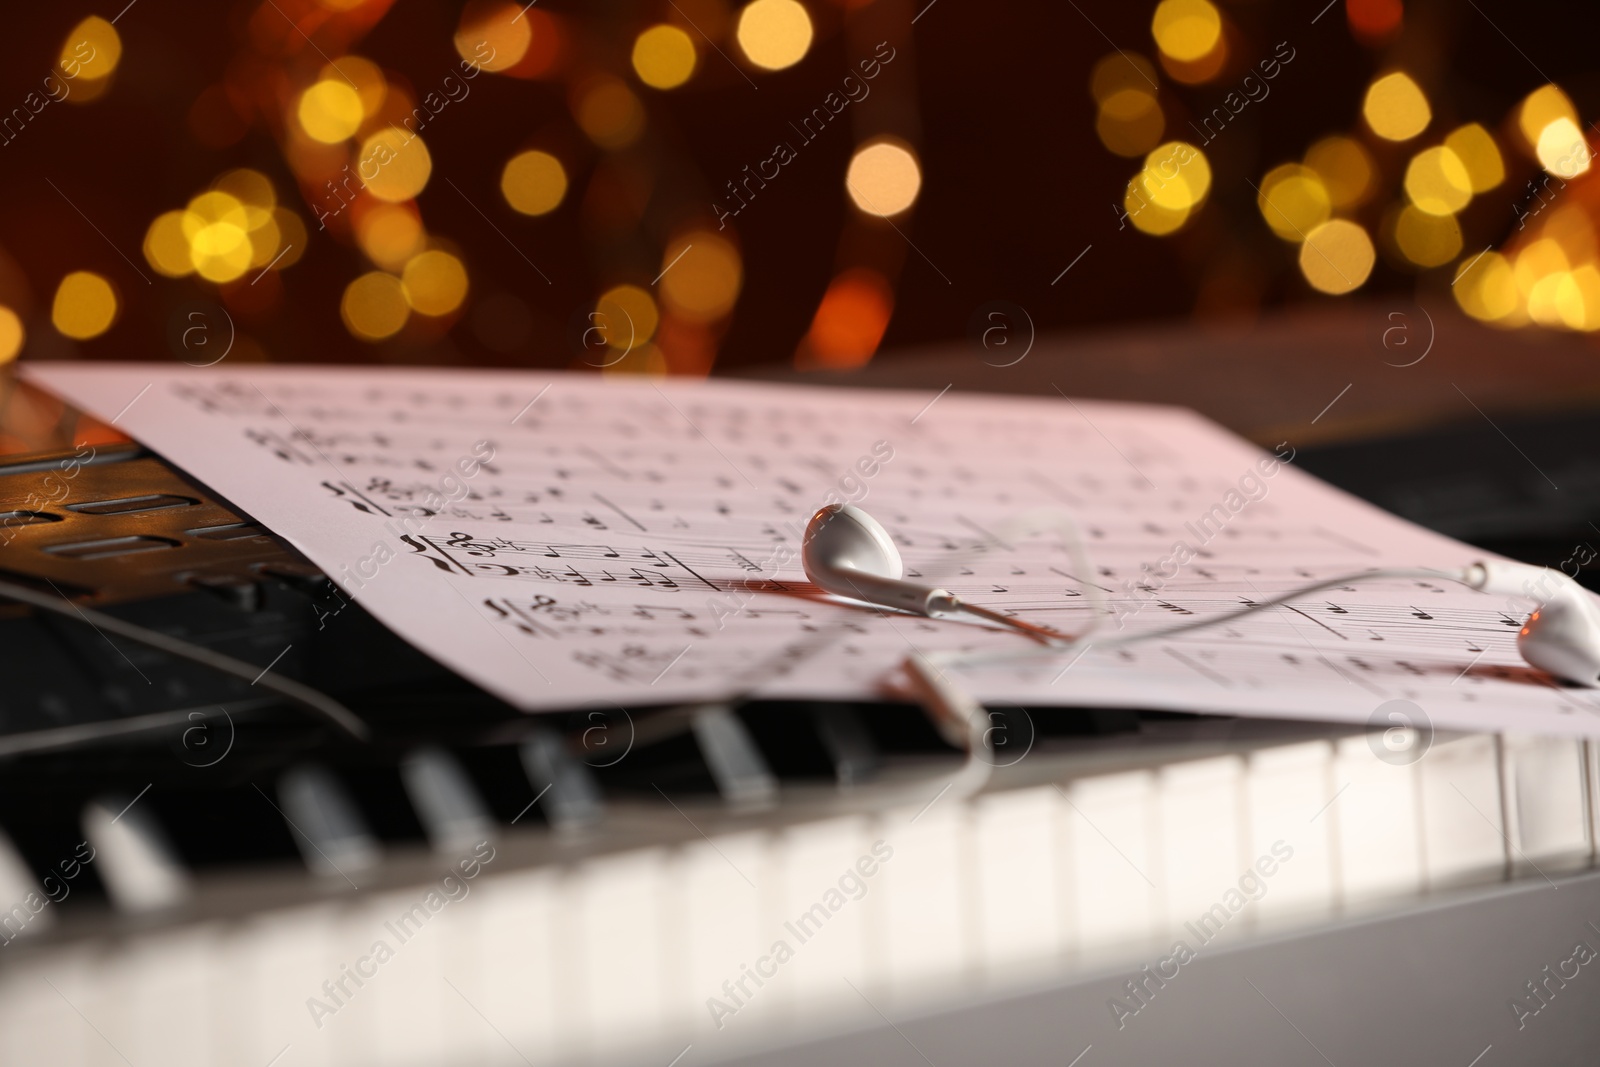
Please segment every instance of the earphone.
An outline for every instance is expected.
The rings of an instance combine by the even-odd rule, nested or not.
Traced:
[[[1513,561],[1487,560],[1456,569],[1402,568],[1375,569],[1331,578],[1235,610],[1158,629],[1097,639],[1096,647],[1117,647],[1214,626],[1326,589],[1374,579],[1427,579],[1452,581],[1486,593],[1534,598],[1539,604],[1520,629],[1517,648],[1529,664],[1567,682],[1590,687],[1600,685],[1600,607],[1575,580],[1562,573]],[[951,618],[966,614],[1007,627],[1050,646],[1005,658],[1031,658],[1080,646],[1086,635],[1070,637],[964,602],[946,590],[905,580],[903,561],[887,530],[864,510],[851,504],[833,504],[818,510],[808,525],[801,558],[806,574],[818,588],[845,598],[934,618]],[[923,656],[913,656],[906,664],[922,697],[941,706],[928,708],[937,721],[966,720],[972,701],[949,707],[948,681],[929,674],[939,667]],[[948,666],[963,665],[958,658],[945,661]]]

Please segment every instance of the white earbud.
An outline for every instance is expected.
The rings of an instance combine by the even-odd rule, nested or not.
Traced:
[[[1590,687],[1600,684],[1600,607],[1577,582],[1561,572],[1524,564],[1502,561],[1482,561],[1467,567],[1461,580],[1467,585],[1491,594],[1526,597],[1540,602],[1519,631],[1518,649],[1529,664],[1567,681]]]
[[[941,619],[960,613],[975,615],[1042,640],[1060,640],[1060,634],[963,602],[945,589],[921,585],[905,580],[901,556],[886,529],[862,509],[850,504],[833,504],[818,510],[807,525],[801,561],[808,578],[821,589],[839,596]]]

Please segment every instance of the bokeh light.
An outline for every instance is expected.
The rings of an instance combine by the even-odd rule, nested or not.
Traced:
[[[1318,172],[1299,164],[1285,164],[1274,169],[1264,176],[1259,189],[1257,203],[1264,220],[1278,237],[1290,242],[1303,242],[1313,230],[1329,219],[1332,208],[1331,198]]]
[[[296,110],[296,117],[301,127],[312,139],[325,144],[336,144],[353,136],[360,127],[364,116],[363,104],[357,89],[347,82],[337,79],[324,79],[307,88],[301,95]]]
[[[403,270],[401,280],[406,301],[412,309],[424,315],[435,317],[447,315],[457,310],[466,298],[468,287],[468,278],[464,265],[457,257],[446,251],[435,249],[420,253],[407,262]]]
[[[341,316],[351,334],[363,340],[376,341],[391,337],[405,325],[410,311],[400,280],[385,272],[370,272],[355,279],[346,288],[340,304]]]
[[[661,24],[647,29],[636,38],[631,57],[633,67],[640,80],[651,87],[664,90],[676,88],[687,82],[693,74],[698,59],[693,41],[685,31],[673,25]]]
[[[1353,291],[1365,282],[1374,265],[1376,256],[1372,241],[1364,229],[1356,223],[1342,219],[1333,219],[1309,231],[1300,250],[1299,266],[1307,282],[1318,291],[1333,295],[1340,295]]]
[[[1419,152],[1408,165],[1404,180],[1404,187],[1413,204],[1422,211],[1436,215],[1453,214],[1462,210],[1470,202],[1472,195],[1472,182],[1467,169],[1455,152],[1446,146],[1436,146]]]
[[[357,164],[367,192],[380,200],[398,202],[414,198],[425,188],[432,171],[431,155],[421,137],[400,128],[390,126],[375,132],[363,142]]]
[[[167,277],[182,277],[194,272],[195,267],[191,257],[189,240],[184,227],[184,211],[169,211],[157,217],[148,228],[143,247],[145,258],[154,270]]]
[[[1134,87],[1115,91],[1099,104],[1095,131],[1107,149],[1118,155],[1133,158],[1147,153],[1158,143],[1165,130],[1165,117],[1157,99],[1152,93]]]
[[[624,148],[636,140],[645,127],[645,112],[637,96],[622,81],[612,78],[600,78],[581,87],[576,98],[575,117],[587,136],[598,146],[612,150]]]
[[[1128,220],[1137,230],[1152,236],[1165,236],[1179,230],[1189,219],[1191,211],[1188,207],[1173,209],[1162,206],[1153,201],[1149,191],[1147,172],[1142,170],[1129,183],[1124,195],[1124,209]]]
[[[381,113],[388,91],[388,82],[378,64],[358,55],[345,55],[324,66],[318,77],[322,81],[337,79],[355,88],[365,115],[369,118]]]
[[[500,188],[508,204],[519,213],[531,216],[545,215],[558,207],[564,198],[568,185],[565,169],[556,157],[544,151],[532,150],[520,153],[508,161],[502,171]]]
[[[1504,161],[1492,135],[1481,125],[1475,123],[1460,127],[1445,138],[1445,145],[1460,159],[1468,174],[1472,193],[1477,194],[1491,190],[1503,182],[1505,177]]]
[[[0,305],[0,364],[9,363],[17,357],[21,350],[25,340],[25,329],[19,316],[11,308]]]
[[[1564,118],[1577,125],[1579,117],[1570,99],[1559,87],[1553,84],[1545,84],[1527,95],[1518,109],[1517,116],[1518,128],[1530,149],[1536,148],[1543,132],[1554,121]]]
[[[1393,235],[1395,247],[1407,261],[1419,267],[1428,268],[1440,266],[1453,260],[1461,252],[1463,241],[1460,224],[1452,214],[1432,214],[1412,204],[1403,207],[1396,217]]]
[[[798,63],[807,53],[813,38],[813,26],[807,10],[795,0],[753,0],[739,14],[736,32],[737,41],[746,58],[755,66],[769,70],[781,70]]]
[[[1351,138],[1336,135],[1324,138],[1316,143],[1307,151],[1304,161],[1305,165],[1317,174],[1334,209],[1354,208],[1365,202],[1373,190],[1375,170],[1371,156],[1359,142]]]
[[[219,190],[211,190],[192,199],[181,217],[181,225],[189,244],[191,258],[196,272],[209,281],[225,283],[238,279],[250,268],[253,252],[249,236],[250,225],[245,206],[235,197]]]
[[[1157,72],[1148,59],[1137,53],[1119,51],[1107,55],[1097,62],[1091,73],[1090,86],[1092,95],[1097,103],[1103,104],[1112,96],[1119,92],[1131,89],[1153,95],[1158,92]]]
[[[1511,317],[1517,311],[1519,299],[1518,288],[1510,261],[1501,253],[1489,251],[1463,263],[1458,269],[1451,288],[1458,304],[1467,315],[1482,322],[1498,323]]]
[[[848,369],[864,365],[874,354],[887,328],[893,307],[893,293],[887,281],[878,272],[865,268],[853,268],[843,272],[832,281],[819,305],[803,345],[810,359],[825,367]]]
[[[906,147],[893,141],[880,141],[859,148],[851,160],[846,174],[846,187],[857,208],[868,214],[884,217],[894,216],[910,208],[917,198],[921,185],[921,172],[916,156]]]
[[[710,231],[694,231],[669,242],[663,254],[660,286],[663,302],[671,313],[691,322],[709,322],[722,318],[732,310],[742,286],[742,263],[738,251],[730,242]]]
[[[1403,25],[1403,8],[1401,0],[1347,0],[1346,7],[1347,20],[1354,35],[1365,43],[1372,45],[1384,43],[1398,33]]]
[[[595,304],[595,315],[591,322],[603,335],[608,346],[617,351],[627,351],[649,342],[656,332],[660,317],[654,300],[646,290],[634,285],[625,284],[613,287],[602,294]]]
[[[1563,179],[1570,179],[1586,172],[1590,168],[1591,152],[1582,131],[1572,119],[1562,116],[1548,123],[1541,131],[1536,142],[1536,155],[1541,165],[1548,173]]]
[[[419,215],[410,204],[379,203],[358,216],[355,226],[357,240],[362,250],[374,264],[389,271],[398,272],[422,248],[424,232]]]
[[[1140,179],[1145,193],[1154,204],[1170,211],[1189,211],[1199,206],[1208,194],[1211,181],[1210,165],[1202,151],[1186,142],[1174,141],[1158,146],[1147,155]]]
[[[454,39],[455,50],[463,60],[486,71],[493,72],[505,71],[517,65],[528,51],[532,40],[532,22],[522,14],[522,7],[507,0],[474,0],[463,10]]]
[[[65,276],[57,288],[52,308],[52,322],[57,330],[65,336],[79,340],[87,340],[103,334],[115,321],[119,307],[117,295],[109,281],[96,273],[85,271],[76,271]]]
[[[1431,121],[1431,109],[1420,87],[1404,72],[1396,71],[1376,79],[1368,88],[1363,105],[1363,116],[1374,133],[1382,138],[1397,142],[1411,139],[1423,132]]]
[[[1151,32],[1159,49],[1163,54],[1181,62],[1192,63],[1208,55],[1220,43],[1222,32],[1222,18],[1216,7],[1206,0],[1162,0],[1155,10],[1151,25]]]
[[[74,79],[84,82],[97,82],[108,78],[117,70],[122,54],[122,42],[114,25],[99,16],[90,16],[77,23],[67,35],[59,56],[59,66]],[[73,99],[76,92],[66,98]]]

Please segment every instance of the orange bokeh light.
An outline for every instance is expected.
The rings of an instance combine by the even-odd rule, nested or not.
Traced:
[[[877,272],[863,268],[852,268],[842,273],[833,280],[820,302],[811,327],[801,346],[800,362],[845,370],[860,367],[871,359],[884,335],[893,309],[893,294],[887,281]]]
[[[1351,30],[1364,44],[1372,45],[1384,43],[1397,34],[1403,23],[1403,9],[1402,0],[1347,0],[1346,13]]]

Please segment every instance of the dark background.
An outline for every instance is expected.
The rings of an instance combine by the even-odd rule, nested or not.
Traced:
[[[618,278],[654,275],[667,232],[697,214],[707,220],[722,182],[758,160],[882,38],[899,53],[875,84],[873,123],[903,131],[917,146],[925,179],[918,204],[891,229],[856,217],[841,180],[858,135],[841,120],[808,146],[734,223],[745,266],[743,292],[719,342],[715,369],[790,362],[848,242],[865,241],[891,270],[897,301],[882,349],[964,337],[978,308],[998,298],[1026,306],[1040,331],[1191,318],[1206,324],[1250,319],[1280,306],[1337,303],[1302,282],[1289,247],[1263,225],[1249,182],[1329,133],[1358,130],[1362,92],[1375,73],[1400,64],[1425,88],[1436,117],[1424,140],[1377,153],[1387,193],[1357,216],[1372,229],[1411,152],[1459,123],[1478,120],[1499,136],[1518,100],[1550,78],[1563,86],[1586,119],[1600,109],[1594,50],[1599,20],[1590,4],[1527,5],[1495,0],[1407,1],[1403,33],[1379,48],[1357,42],[1340,0],[1312,25],[1322,3],[1220,2],[1235,32],[1228,71],[1202,87],[1161,80],[1169,137],[1184,136],[1187,115],[1207,111],[1281,40],[1296,50],[1264,101],[1250,106],[1207,151],[1215,175],[1207,206],[1179,235],[1156,239],[1119,226],[1115,205],[1139,161],[1114,157],[1096,139],[1088,72],[1114,46],[1153,57],[1149,3],[982,3],[975,0],[877,0],[845,9],[830,0],[808,2],[818,36],[804,61],[784,72],[743,74],[705,47],[692,83],[672,93],[639,92],[647,107],[651,208],[622,235],[599,234],[578,206],[597,169],[610,163],[576,131],[562,79],[523,81],[486,74],[426,132],[434,175],[419,199],[429,230],[458,244],[474,285],[464,313],[440,336],[367,344],[351,337],[338,318],[339,293],[366,265],[357,247],[320,233],[269,128],[257,123],[229,147],[206,147],[192,133],[188,116],[203,92],[252,56],[248,27],[269,2],[140,0],[117,21],[125,52],[109,93],[90,105],[52,104],[0,153],[0,299],[19,309],[30,330],[24,356],[168,359],[168,322],[188,300],[225,299],[246,338],[238,359],[581,367],[570,325]],[[168,280],[151,271],[139,251],[147,225],[237,165],[261,169],[313,230],[306,257],[282,274],[282,296],[252,310],[196,278]],[[421,94],[456,67],[457,4],[399,0],[350,49],[409,79]],[[114,17],[121,2],[12,6],[0,47],[0,100],[7,109],[42,82],[72,25],[88,14]],[[539,1],[573,30],[573,64],[629,76],[628,49],[640,28],[676,17],[671,3]],[[569,145],[569,198],[555,214],[533,220],[513,213],[497,193],[499,167],[532,139]],[[123,302],[117,325],[80,346],[51,331],[48,304],[61,275],[82,268],[111,278]],[[1509,177],[1462,216],[1466,253],[1507,238],[1533,165],[1501,142]],[[508,352],[486,346],[472,324],[474,306],[493,293],[519,298],[531,314],[527,335]],[[1446,289],[1450,267],[1419,277],[1381,257],[1362,295]],[[482,207],[504,238],[443,181],[447,176]],[[1088,255],[1054,287],[1051,281],[1088,245]],[[113,245],[151,278],[143,282]]]

